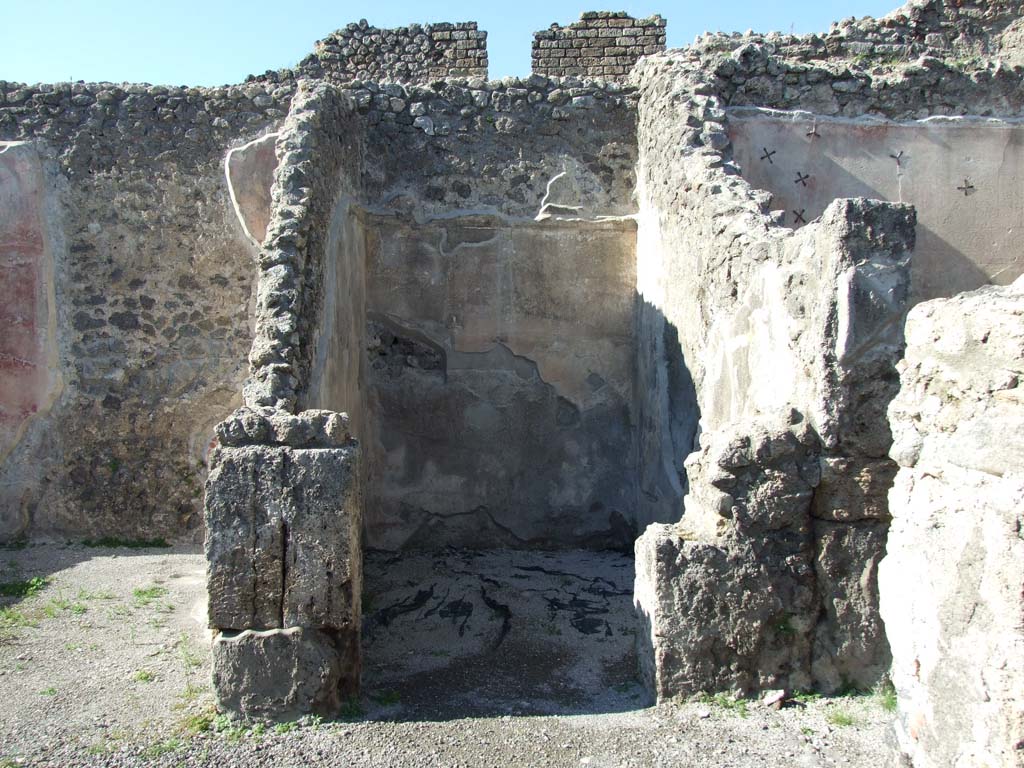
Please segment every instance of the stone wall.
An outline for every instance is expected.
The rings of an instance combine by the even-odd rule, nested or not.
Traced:
[[[946,69],[948,76],[941,89],[959,89],[957,73],[984,78],[983,71],[1003,69],[1021,64],[1020,7],[1014,0],[912,0],[881,19],[851,17],[834,23],[827,33],[798,36],[774,32],[766,34],[712,33],[697,37],[693,49],[719,52],[738,49],[750,44],[759,47],[766,46],[783,57],[811,67],[797,70],[793,74],[809,74],[819,65],[839,64],[852,70],[880,74],[924,60],[930,69]]]
[[[614,83],[597,83],[576,78],[532,77],[488,82],[480,78],[415,86],[365,84],[352,92],[367,124],[367,158],[364,187],[370,207],[413,213],[419,218],[456,212],[491,213],[532,218],[544,211],[582,216],[631,214],[637,209],[631,195],[636,179],[635,96],[630,88]]]
[[[271,71],[249,79],[276,82],[302,77],[344,83],[355,81],[422,83],[457,77],[488,77],[487,32],[479,30],[476,22],[436,23],[388,29],[376,28],[361,20],[336,31],[315,44],[314,52],[291,70]]]
[[[824,36],[828,55],[886,59],[901,58],[909,60],[925,54],[960,59],[976,56],[996,58],[1008,54],[1009,28],[1020,28],[1020,5],[1014,0],[912,0],[881,19],[864,18],[859,20],[852,17],[833,24],[828,35]]]
[[[325,271],[338,252],[331,238],[338,228],[331,224],[338,214],[339,198],[349,199],[359,191],[363,151],[352,96],[329,85],[306,81],[300,85],[289,116],[275,146],[279,161],[270,198],[273,202],[266,235],[259,254],[254,338],[249,357],[250,375],[245,387],[246,404],[255,407],[265,406],[295,410],[300,394],[314,384],[311,373],[324,330]],[[358,336],[358,328],[342,327],[335,334]]]
[[[1024,108],[1024,96],[1019,87],[1022,68],[998,59],[978,58],[955,59],[937,51],[922,53],[911,58],[850,52],[835,44],[834,39],[845,39],[839,29],[826,36],[769,34],[729,35],[718,33],[699,38],[693,46],[675,53],[709,71],[708,85],[721,97],[724,106],[753,106],[789,110],[805,110],[816,114],[849,117],[876,115],[896,120],[918,119],[938,115],[1018,116]],[[879,21],[867,20],[857,23],[877,30]],[[902,33],[912,35],[905,23]]]
[[[350,24],[317,43],[314,54],[325,78],[341,82],[355,80],[422,82],[451,77],[486,77],[488,62],[486,45],[487,33],[479,30],[476,22],[424,24],[392,29],[380,29],[370,26],[363,20],[356,24]]]
[[[279,123],[288,108],[293,86],[254,85],[211,89],[82,83],[29,86],[0,82],[0,140],[25,140],[42,170],[41,216],[48,249],[35,277],[22,272],[10,289],[24,294],[39,275],[36,310],[48,319],[50,371],[62,388],[49,406],[42,401],[0,463],[0,538],[9,539],[32,533],[64,536],[185,539],[199,536],[206,453],[214,424],[239,403],[245,351],[249,347],[254,249],[234,215],[222,166],[226,151]]]
[[[721,100],[703,80],[698,63],[674,56],[649,58],[640,65],[638,287],[644,305],[664,320],[640,326],[663,337],[669,326],[691,379],[704,441],[744,439],[744,426],[793,408],[815,433],[818,476],[801,480],[812,489],[800,518],[780,528],[755,528],[750,567],[772,567],[772,545],[788,538],[791,525],[803,536],[796,603],[759,616],[745,631],[744,651],[735,663],[712,664],[697,675],[686,668],[695,635],[717,636],[732,621],[729,601],[702,603],[708,624],[687,623],[684,638],[675,633],[672,617],[693,615],[704,586],[688,592],[682,569],[692,556],[678,554],[690,547],[705,555],[732,557],[719,528],[736,525],[728,509],[708,502],[708,514],[722,518],[716,525],[692,528],[691,514],[702,517],[700,498],[722,499],[722,492],[690,484],[680,527],[651,527],[638,543],[637,602],[643,616],[641,653],[649,659],[649,678],[658,696],[714,688],[749,690],[768,684],[810,685],[832,692],[847,682],[869,684],[884,672],[889,656],[878,615],[874,568],[883,551],[887,514],[884,495],[895,468],[886,456],[890,438],[882,415],[896,388],[894,365],[902,351],[901,318],[907,298],[908,253],[913,244],[914,216],[906,207],[862,200],[833,202],[821,220],[795,233],[778,225],[769,214],[771,195],[749,187],[729,161],[728,117]],[[665,420],[642,421],[657,437],[641,436],[642,445],[655,447],[669,442],[678,450],[660,477],[685,474],[681,464],[694,433],[679,435]],[[780,621],[791,641],[806,644],[806,654],[766,664],[759,649],[773,646]],[[674,398],[665,377],[649,376],[656,386],[646,392],[652,413]],[[746,505],[756,518],[769,505],[767,492],[753,490]],[[774,469],[766,482],[775,490],[796,479]],[[699,482],[725,488],[719,470],[707,469]],[[644,472],[642,492],[656,494],[658,475]],[[660,466],[642,449],[640,466]],[[817,593],[813,606],[804,604],[807,588]],[[676,490],[662,502],[679,506]]]
[[[889,515],[886,494],[896,467],[885,455],[891,439],[882,414],[898,387],[894,366],[903,343],[900,330],[907,290],[906,255],[914,242],[914,217],[902,206],[859,201],[841,215],[827,197],[817,201],[822,217],[799,222],[800,232],[819,227],[812,241],[793,241],[778,225],[790,219],[767,190],[755,190],[739,175],[750,170],[751,154],[734,147],[736,106],[804,110],[806,142],[817,141],[831,125],[815,115],[901,119],[967,114],[1013,117],[1021,114],[1021,68],[981,57],[942,61],[927,54],[953,38],[958,50],[991,51],[1011,29],[1007,5],[930,1],[910,5],[882,21],[845,22],[827,35],[710,35],[685,50],[645,58],[633,72],[632,83],[640,87],[638,285],[650,321],[641,320],[642,343],[667,356],[639,374],[649,385],[648,413],[670,414],[670,419],[644,418],[640,458],[642,495],[658,504],[675,504],[690,480],[681,525],[651,528],[639,542],[637,596],[649,680],[660,697],[697,689],[803,684],[831,692],[845,683],[869,684],[883,673],[889,656],[879,616],[875,572],[884,548]],[[769,567],[763,579],[772,584],[773,549],[781,540],[810,550],[815,573],[775,571],[782,603],[759,607],[710,596],[711,582],[734,572],[738,591],[748,568]],[[795,465],[783,470],[773,465],[773,446],[793,438],[791,427],[760,423],[784,406],[792,406],[817,432],[820,476],[809,481]],[[803,483],[813,488],[804,521],[754,530],[747,550],[722,571],[727,559],[744,550],[745,524],[737,517],[771,513],[773,494]],[[700,414],[701,450],[689,463],[691,478],[680,464],[696,426],[681,418],[673,424],[671,402],[681,399],[663,371],[681,363],[688,369]],[[851,275],[827,286],[829,251],[853,256]],[[713,445],[762,445],[752,464],[735,465],[730,451],[708,453]],[[968,230],[988,217],[953,204]],[[775,655],[780,625],[799,654]],[[710,636],[726,646],[712,653],[715,663],[695,651]],[[846,334],[864,320],[868,331],[836,346],[827,337]],[[793,616],[775,627],[761,610],[770,608]],[[802,600],[810,584],[818,593],[818,614]],[[659,465],[652,459],[668,443],[675,453]],[[955,290],[948,274],[928,275]],[[864,247],[875,255],[865,261],[854,255]],[[827,246],[833,226],[840,246]],[[1011,243],[1005,262],[1016,262]],[[855,46],[859,36],[875,42]],[[702,618],[677,624],[680,616]],[[990,255],[977,250],[978,264]]]
[[[243,390],[246,405],[217,426],[205,496],[210,626],[214,629],[213,680],[220,708],[243,718],[291,719],[309,713],[332,715],[359,689],[362,571],[362,474],[359,445],[351,433],[347,414],[304,407],[310,402],[362,411],[361,388],[363,329],[361,229],[352,225],[351,201],[358,196],[363,152],[353,98],[329,84],[303,81],[275,143],[277,162],[270,194],[249,196],[271,201],[265,237],[259,253],[253,341],[249,356],[250,373]]]
[[[907,355],[900,367],[901,390],[888,411],[894,435],[892,456],[901,465],[889,497],[893,519],[886,556],[880,565],[881,609],[893,654],[892,679],[898,693],[897,742],[915,768],[956,765],[1019,766],[1024,738],[1024,709],[1020,696],[1024,666],[1024,605],[1021,598],[1024,548],[1020,533],[1024,522],[1024,405],[1020,377],[1024,362],[1024,278],[1009,287],[984,287],[974,292],[920,304],[907,316]]]
[[[665,50],[666,34],[666,21],[657,15],[644,19],[636,19],[623,12],[583,12],[580,20],[566,27],[553,23],[549,29],[534,33],[532,56],[532,72],[547,76],[582,76],[613,80],[624,80],[640,57]]]

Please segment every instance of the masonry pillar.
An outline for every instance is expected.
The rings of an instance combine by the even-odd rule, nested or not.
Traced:
[[[213,683],[221,710],[248,719],[291,720],[306,714],[335,715],[345,700],[358,692],[360,674],[361,514],[357,443],[349,434],[346,414],[312,410],[293,415],[273,408],[241,408],[217,427],[206,490],[206,553],[208,562],[209,620],[216,633],[213,645]]]

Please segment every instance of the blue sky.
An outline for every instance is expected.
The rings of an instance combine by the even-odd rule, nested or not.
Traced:
[[[0,79],[33,83],[72,80],[145,82],[180,85],[216,85],[239,82],[248,74],[293,65],[311,51],[314,41],[349,22],[364,18],[377,27],[401,26],[415,22],[476,20],[489,34],[490,77],[529,74],[532,32],[554,23],[569,24],[584,10],[625,10],[638,17],[659,13],[668,20],[668,46],[683,46],[704,30],[809,32],[827,30],[830,21],[851,16],[881,16],[897,7],[899,0],[651,0],[640,2],[571,2],[560,0],[522,0],[499,2],[377,2],[334,0],[249,0],[245,2],[182,0],[0,0]]]

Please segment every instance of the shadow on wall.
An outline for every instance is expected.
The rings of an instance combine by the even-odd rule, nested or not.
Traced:
[[[729,130],[735,160],[752,186],[772,192],[772,205],[786,226],[800,227],[818,217],[834,199],[855,197],[912,203],[919,214],[912,280],[914,302],[970,290],[989,283],[1009,283],[1021,272],[1022,252],[1012,233],[1024,225],[1020,205],[1015,205],[1024,173],[1024,129],[1019,124],[974,118],[940,119],[900,123],[875,119],[850,120],[818,117],[804,112],[780,112],[738,107],[730,113]]]
[[[821,216],[825,208],[835,199],[863,197],[867,199],[897,201],[903,194],[895,194],[883,184],[871,184],[848,169],[848,162],[854,165],[881,161],[878,157],[868,153],[863,149],[847,149],[847,156],[839,161],[826,157],[816,158],[813,173],[808,174],[804,184],[795,179],[806,175],[802,172],[793,177],[763,179],[763,173],[751,174],[751,178],[759,178],[759,183],[770,185],[763,188],[773,193],[773,208],[782,212],[781,223],[792,228],[799,228]],[[988,284],[999,276],[989,274],[960,246],[951,242],[925,222],[936,220],[936,213],[916,205],[925,221],[919,219],[916,229],[915,258],[913,262],[911,279],[915,301],[954,294]],[[887,162],[895,164],[893,158],[886,157]],[[961,218],[971,215],[965,211]]]
[[[363,437],[367,468],[367,545],[385,550],[463,548],[612,549],[631,553],[634,539],[650,522],[679,520],[685,485],[681,464],[691,449],[697,424],[696,398],[675,331],[656,307],[644,304],[635,287],[635,229],[632,221],[579,221],[509,222],[484,216],[420,224],[382,216],[367,218],[366,430]]]
[[[574,395],[545,380],[535,360],[514,353],[506,343],[494,342],[485,351],[469,353],[448,349],[420,331],[376,313],[369,314],[367,345],[371,434],[370,499],[370,541],[391,542],[401,549],[428,549],[444,547],[581,548],[632,551],[633,541],[652,522],[677,522],[687,486],[682,463],[694,445],[699,416],[694,385],[682,355],[677,332],[659,310],[636,295],[637,356],[627,397],[600,398],[588,407],[579,407]],[[585,380],[598,393],[613,386],[592,369]]]
[[[675,523],[683,514],[682,501],[688,490],[688,481],[683,463],[696,446],[699,435],[700,410],[694,382],[684,357],[677,328],[664,315],[660,309],[637,294],[637,325],[638,345],[636,394],[638,455],[638,534],[652,523]]]

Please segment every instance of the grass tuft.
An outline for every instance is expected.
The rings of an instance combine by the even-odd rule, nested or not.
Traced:
[[[181,659],[187,669],[191,670],[202,666],[203,662],[203,656],[197,650],[188,634],[182,632],[176,645]]]
[[[826,718],[829,723],[838,727],[847,727],[855,724],[856,720],[853,716],[846,712],[841,710],[832,710],[827,714]]]
[[[897,695],[896,690],[892,683],[889,679],[883,679],[876,687],[874,692],[881,707],[886,713],[894,713],[897,708]]]
[[[180,730],[189,735],[195,735],[212,730],[216,716],[216,712],[212,706],[201,711],[190,714],[184,717],[180,725]]]
[[[150,759],[154,759],[166,754],[172,753],[182,748],[184,744],[180,738],[176,737],[171,737],[151,745],[145,748],[140,754],[143,758]]]
[[[357,719],[363,717],[364,712],[358,698],[351,698],[342,704],[339,714],[339,719]]]
[[[23,598],[31,596],[36,594],[44,588],[48,583],[46,579],[42,577],[35,577],[26,581],[6,582],[0,583],[0,597]]]
[[[746,700],[741,698],[736,698],[724,692],[720,692],[715,694],[702,693],[698,699],[700,703],[716,706],[744,718],[748,717],[748,704]]]
[[[167,594],[168,590],[164,587],[156,585],[152,585],[148,587],[135,588],[132,593],[135,604],[140,607],[144,607]]]

